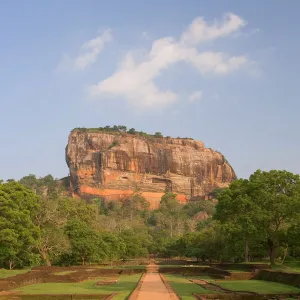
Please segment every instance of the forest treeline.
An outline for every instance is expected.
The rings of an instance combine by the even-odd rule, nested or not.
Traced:
[[[98,198],[93,199],[87,203],[83,200],[67,197],[63,184],[58,183],[51,175],[41,178],[31,175],[24,177],[19,181],[10,180],[0,183],[0,266],[8,268],[43,265],[68,265],[92,263],[140,257],[146,257],[150,254],[162,257],[187,257],[205,261],[233,262],[256,261],[269,258],[271,263],[275,263],[277,259],[296,259],[300,257],[300,176],[284,171],[263,172],[258,169],[248,180],[240,179],[232,182],[228,188],[215,192],[217,204],[209,200],[191,201],[184,206],[176,201],[176,194],[166,193],[161,200],[160,209],[150,211],[148,203],[137,190],[131,197],[116,201],[106,202]]]

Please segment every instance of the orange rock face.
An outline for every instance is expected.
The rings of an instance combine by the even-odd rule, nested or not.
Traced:
[[[123,133],[114,133],[102,131],[96,132],[83,131],[75,129],[71,132],[66,150],[66,159],[70,172],[71,186],[72,192],[76,195],[84,196],[89,195],[100,196],[107,200],[118,200],[124,197],[129,197],[138,189],[149,202],[152,208],[158,208],[161,197],[166,191],[176,193],[178,201],[183,203],[195,196],[206,196],[214,189],[227,187],[230,182],[236,178],[234,171],[222,154],[211,149],[205,148],[203,142],[190,139],[170,138],[149,138]]]

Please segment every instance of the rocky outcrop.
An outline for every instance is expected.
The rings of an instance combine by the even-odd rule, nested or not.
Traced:
[[[203,143],[192,139],[153,137],[148,137],[120,132],[95,131],[75,129],[70,133],[66,153],[66,159],[70,172],[70,181],[72,192],[76,195],[84,196],[89,195],[100,196],[108,200],[117,200],[131,195],[138,189],[150,203],[152,208],[158,207],[162,195],[166,192],[176,193],[178,201],[185,202],[196,196],[206,197],[214,189],[227,187],[230,182],[236,178],[234,171],[221,153],[205,147]]]

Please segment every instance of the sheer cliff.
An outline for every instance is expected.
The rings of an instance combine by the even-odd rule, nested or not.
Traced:
[[[131,134],[123,132],[97,131],[75,129],[70,133],[66,153],[66,160],[69,168],[71,189],[75,195],[84,196],[100,196],[107,200],[117,200],[131,195],[138,190],[149,201],[152,208],[158,207],[162,195],[169,191],[177,194],[178,201],[185,202],[196,196],[207,197],[214,189],[227,187],[230,182],[236,178],[235,172],[222,154],[209,148],[205,148],[203,142],[189,139],[162,137],[147,137],[136,134]]]

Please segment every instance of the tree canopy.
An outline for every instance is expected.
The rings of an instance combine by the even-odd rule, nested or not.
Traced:
[[[158,256],[169,257],[177,256],[193,258],[204,261],[235,262],[261,260],[268,256],[273,265],[278,257],[283,260],[287,257],[300,259],[300,176],[286,171],[273,170],[268,172],[258,170],[247,179],[240,179],[232,182],[229,187],[212,193],[218,202],[196,198],[184,205],[176,200],[177,194],[168,191],[162,196],[159,209],[150,210],[149,204],[143,197],[138,187],[133,194],[118,201],[106,201],[100,198],[95,198],[88,201],[68,197],[61,182],[56,180],[50,175],[40,178],[32,174],[24,177],[18,182],[13,180],[0,183],[0,266],[9,268],[38,265],[58,265],[81,264],[139,257],[146,257],[150,254]]]

